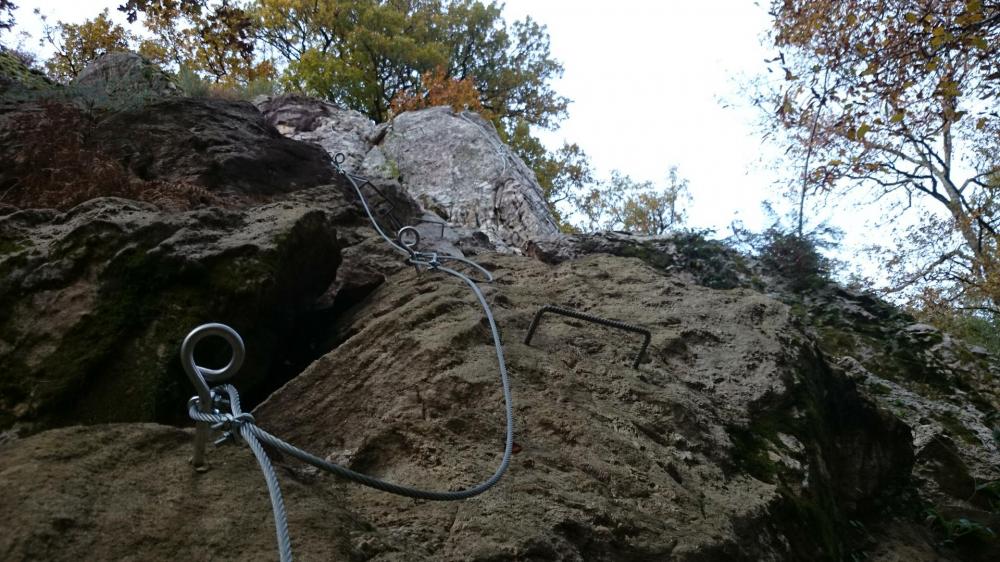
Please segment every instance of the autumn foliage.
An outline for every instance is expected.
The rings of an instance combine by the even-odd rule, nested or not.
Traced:
[[[437,106],[449,106],[456,111],[468,110],[480,113],[487,119],[491,118],[489,112],[485,111],[480,100],[480,95],[475,85],[475,81],[473,77],[458,79],[449,77],[442,66],[437,69],[423,73],[418,87],[399,92],[390,103],[390,112],[395,115],[403,112]]]
[[[954,302],[1000,313],[1000,271],[997,267],[1000,242],[1000,120],[996,105],[1000,97],[1000,2],[977,0],[773,0],[771,10],[777,55],[772,62],[785,80],[769,100],[774,120],[783,126],[789,140],[789,154],[801,163],[801,201],[810,193],[852,194],[853,199],[875,201],[890,218],[913,212],[916,226],[905,226],[886,238],[899,241],[884,260],[893,278],[895,289],[913,293],[930,284],[951,284]]]

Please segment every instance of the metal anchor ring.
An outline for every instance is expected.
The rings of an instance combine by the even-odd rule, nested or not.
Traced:
[[[198,403],[202,412],[209,413],[213,411],[213,397],[207,382],[220,382],[234,375],[241,367],[245,357],[245,347],[242,339],[236,331],[223,324],[211,323],[199,326],[190,332],[182,343],[180,355],[183,367],[196,390],[198,395]],[[195,362],[194,353],[197,344],[203,339],[210,336],[220,336],[229,344],[232,353],[229,363],[221,369],[212,369],[200,366]],[[191,462],[197,470],[205,470],[204,451],[210,430],[209,425],[204,422],[197,422],[196,427],[195,452]]]
[[[396,238],[397,242],[406,248],[411,251],[415,251],[416,247],[418,247],[421,238],[418,230],[411,226],[403,226],[397,233]],[[412,242],[406,240],[406,236],[411,236]]]

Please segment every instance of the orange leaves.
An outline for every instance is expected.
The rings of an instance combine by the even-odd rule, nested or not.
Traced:
[[[468,110],[478,112],[488,118],[480,100],[480,95],[472,78],[456,79],[450,78],[441,66],[436,69],[423,73],[420,79],[420,85],[397,93],[393,98],[390,104],[390,109],[393,114],[435,106],[447,105],[456,111]]]

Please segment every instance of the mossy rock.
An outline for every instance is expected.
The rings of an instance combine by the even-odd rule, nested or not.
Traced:
[[[165,214],[148,205],[112,198],[93,200],[62,215],[29,212],[0,218],[0,239],[17,252],[0,253],[0,269],[6,272],[0,308],[0,429],[16,424],[29,430],[56,425],[127,421],[181,422],[186,416],[186,400],[193,392],[177,359],[180,342],[191,329],[205,322],[225,322],[241,332],[247,343],[248,361],[236,381],[251,404],[285,381],[274,378],[288,349],[295,347],[294,324],[311,311],[312,301],[330,285],[339,263],[339,242],[326,212],[306,206],[265,205],[242,212],[211,209],[174,215]],[[227,351],[207,345],[206,361],[224,361]]]

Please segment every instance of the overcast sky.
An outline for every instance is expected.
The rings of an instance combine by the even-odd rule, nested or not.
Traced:
[[[767,167],[776,155],[776,148],[761,143],[758,116],[742,89],[750,78],[764,72],[764,61],[772,52],[761,43],[769,22],[764,8],[746,0],[718,0],[708,3],[685,0],[618,0],[614,2],[577,0],[507,0],[505,14],[509,22],[529,16],[548,27],[553,56],[565,66],[565,74],[555,85],[557,91],[573,100],[567,120],[554,132],[543,131],[541,137],[552,148],[558,148],[564,140],[577,143],[589,154],[601,177],[617,169],[639,180],[662,181],[671,165],[677,165],[681,176],[688,179],[694,199],[688,218],[691,226],[714,228],[723,233],[733,219],[742,219],[755,228],[764,226],[760,205],[765,198],[778,199],[778,173]],[[113,13],[120,0],[19,0],[18,25],[38,36],[40,27],[31,13],[37,6],[54,21],[81,22],[109,6]]]

